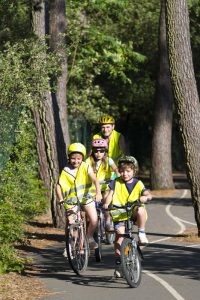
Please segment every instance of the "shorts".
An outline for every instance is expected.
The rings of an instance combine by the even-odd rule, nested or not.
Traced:
[[[91,198],[87,199],[83,198],[80,203],[81,206],[84,206],[93,205],[91,204],[95,202],[94,199],[95,198]],[[77,204],[69,204],[65,203],[64,208],[65,206],[65,210],[68,210],[66,211],[70,210],[74,211],[74,208],[77,207]]]
[[[122,226],[126,226],[125,225],[126,220],[121,220],[123,221],[118,221],[114,222],[114,229],[116,229],[116,230]],[[133,209],[133,216],[132,214],[131,219],[136,226],[137,224],[137,220],[135,215],[134,217],[135,212],[136,213],[139,206],[135,206],[134,211]],[[146,221],[148,217],[147,212],[145,209],[146,217]]]

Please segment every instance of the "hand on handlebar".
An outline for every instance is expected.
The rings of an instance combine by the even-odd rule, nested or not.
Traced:
[[[109,204],[104,203],[103,205],[103,209],[107,210],[109,206]]]
[[[56,203],[59,205],[62,205],[64,203],[64,199],[60,200]]]
[[[102,198],[102,197],[101,193],[97,193],[96,196],[96,200],[95,198],[96,202],[101,202]]]
[[[145,203],[149,200],[152,200],[147,196],[144,195],[140,197],[140,201],[143,203]]]

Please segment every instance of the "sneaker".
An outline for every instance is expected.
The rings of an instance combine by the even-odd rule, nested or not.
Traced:
[[[67,252],[66,247],[63,252],[63,255],[66,259],[67,257]]]
[[[139,231],[138,238],[139,245],[147,245],[148,244],[148,240],[145,233],[143,231],[142,233],[140,232]]]
[[[114,277],[117,278],[122,278],[123,277],[122,274],[121,269],[120,271],[117,267],[114,272]]]
[[[89,238],[89,246],[91,250],[93,250],[97,248],[98,248],[98,244],[95,242],[94,238]]]
[[[122,278],[123,276],[122,275],[121,262],[119,258],[118,257],[115,261],[115,265],[116,265],[114,273],[115,278]]]

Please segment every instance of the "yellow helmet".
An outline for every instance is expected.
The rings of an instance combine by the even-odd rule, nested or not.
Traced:
[[[74,143],[72,144],[68,147],[67,154],[70,155],[70,154],[75,152],[80,153],[83,155],[84,158],[86,155],[86,149],[84,145],[80,143]]]
[[[115,124],[115,120],[112,116],[106,115],[105,116],[101,116],[99,120],[99,123],[102,124]]]

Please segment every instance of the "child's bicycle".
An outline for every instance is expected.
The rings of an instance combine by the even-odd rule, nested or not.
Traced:
[[[102,203],[100,203],[96,202],[96,207],[98,218],[98,222],[96,231],[94,235],[94,238],[98,245],[98,248],[95,249],[95,257],[97,262],[100,262],[102,259],[102,242],[104,242],[108,244],[112,244],[113,243],[115,234],[114,231],[106,231],[105,226],[105,222],[104,211],[102,208]]]
[[[125,233],[122,235],[124,238],[121,245],[121,267],[123,276],[126,280],[129,285],[133,288],[137,288],[139,285],[141,281],[141,274],[142,270],[141,263],[141,259],[143,259],[143,256],[140,248],[137,242],[133,233],[133,228],[134,222],[131,216],[132,209],[136,206],[140,206],[141,204],[140,200],[138,200],[133,202],[129,202],[124,206],[120,206],[120,207],[115,205],[109,206],[109,210],[116,209],[125,209],[127,214],[127,219],[125,223]]]
[[[88,265],[89,255],[89,245],[86,233],[86,225],[84,213],[81,210],[81,206],[79,201],[76,205],[77,206],[77,210],[74,214],[74,221],[73,223],[68,225],[66,229],[66,247],[68,260],[71,267],[74,272],[78,275],[82,275],[86,269]],[[69,203],[66,201],[64,201],[59,204],[65,203]]]

